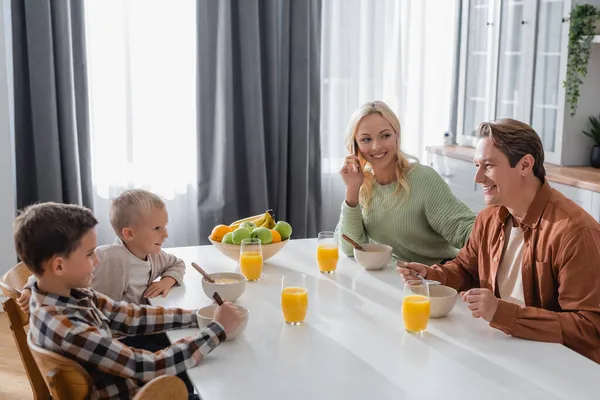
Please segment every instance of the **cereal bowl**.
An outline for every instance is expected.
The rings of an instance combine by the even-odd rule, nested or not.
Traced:
[[[214,319],[214,314],[218,305],[216,304],[211,304],[211,305],[201,308],[197,311],[196,316],[199,328],[202,329],[209,325]],[[246,308],[239,305],[235,305],[242,313],[242,321],[240,325],[236,331],[231,334],[227,335],[226,341],[230,341],[236,339],[245,329],[247,325],[249,317],[249,312]]]
[[[210,273],[209,276],[217,283],[212,283],[208,281],[203,276],[202,281],[202,285],[205,295],[211,299],[213,299],[214,292],[218,292],[221,297],[224,301],[234,302],[238,300],[240,296],[244,293],[246,285],[246,279],[242,274],[229,272]]]
[[[458,295],[457,291],[450,287],[442,285],[429,285],[430,305],[430,318],[440,318],[445,316],[452,310],[456,303]]]
[[[355,248],[354,249],[354,256],[357,262],[367,270],[381,270],[389,263],[392,257],[392,247],[384,244],[368,243],[361,245],[365,251],[361,251]]]

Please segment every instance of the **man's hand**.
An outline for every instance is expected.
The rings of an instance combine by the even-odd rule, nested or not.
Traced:
[[[156,297],[161,294],[163,298],[166,297],[173,285],[177,283],[175,279],[171,277],[167,276],[168,277],[163,277],[160,281],[152,283],[144,293],[142,297],[148,298],[152,298]]]
[[[403,276],[404,280],[408,281],[417,279],[415,273],[420,274],[424,279],[426,276],[428,271],[427,270],[426,265],[414,262],[410,262],[398,261],[397,264],[396,271]]]
[[[491,322],[497,310],[499,301],[492,292],[488,289],[476,288],[478,289],[472,289],[461,293],[462,300],[467,303],[469,308],[472,312],[473,317],[478,318],[482,318],[488,322]]]
[[[31,290],[29,289],[25,289],[21,291],[21,296],[17,299],[17,303],[25,314],[29,313],[29,302],[31,295]]]

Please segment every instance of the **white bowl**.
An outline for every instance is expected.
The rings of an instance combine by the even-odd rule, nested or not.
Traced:
[[[456,303],[458,295],[457,291],[450,287],[442,285],[429,285],[430,303],[430,318],[440,318],[445,316],[452,310]]]
[[[369,243],[360,245],[367,251],[361,251],[354,248],[354,256],[357,262],[367,270],[381,270],[389,263],[392,257],[392,247],[384,244]]]
[[[211,299],[213,299],[214,292],[218,292],[221,297],[224,301],[234,302],[238,300],[240,296],[244,293],[246,285],[246,279],[242,274],[230,272],[222,272],[218,273],[213,273],[208,275],[218,282],[219,279],[232,279],[236,282],[226,283],[209,283],[203,276],[202,281],[202,285],[205,295]]]
[[[218,304],[212,304],[198,310],[196,314],[197,322],[200,329],[202,329],[212,322],[214,319],[214,314]],[[242,321],[239,327],[234,333],[227,335],[226,341],[234,340],[236,338],[243,332],[247,325],[249,317],[249,312],[246,308],[239,305],[235,305],[242,313]]]

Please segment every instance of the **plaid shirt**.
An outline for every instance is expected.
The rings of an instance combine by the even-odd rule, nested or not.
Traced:
[[[30,301],[30,335],[34,343],[41,347],[66,356],[80,363],[91,375],[94,387],[90,399],[130,399],[144,383],[160,375],[176,375],[196,365],[225,339],[225,333],[220,323],[214,322],[194,336],[177,341],[166,349],[155,353],[128,347],[113,337],[114,332],[126,335],[155,334],[170,329],[197,326],[195,310],[167,309],[161,307],[139,306],[124,302],[116,302],[97,292],[87,289],[72,289],[70,298],[41,292],[35,283]]]

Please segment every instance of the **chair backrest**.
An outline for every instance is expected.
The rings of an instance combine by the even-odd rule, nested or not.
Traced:
[[[18,290],[13,287],[7,283],[1,278],[0,279],[0,289],[2,293],[5,297],[16,299],[18,299],[19,298],[21,294],[20,290]]]
[[[183,381],[175,376],[168,376],[164,375],[156,378],[145,384],[135,396],[133,400],[160,400],[165,399],[180,400],[184,400],[188,399],[188,391]]]
[[[23,288],[32,274],[30,270],[26,266],[24,263],[20,262],[15,266],[10,269],[2,278],[3,281],[14,289],[20,292]],[[9,295],[5,294],[8,297],[14,297]]]
[[[28,316],[22,312],[21,308],[16,303],[14,299],[9,297],[3,304],[5,312],[8,317],[9,325],[21,359],[32,389],[33,395],[35,400],[50,400],[50,393],[28,346],[26,333],[24,327],[28,322]]]
[[[47,384],[53,399],[68,400],[83,400],[87,398],[92,387],[92,382],[91,378],[85,369],[78,363],[66,357],[40,347],[33,343],[28,335],[27,341],[32,354]]]

